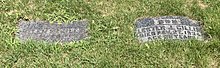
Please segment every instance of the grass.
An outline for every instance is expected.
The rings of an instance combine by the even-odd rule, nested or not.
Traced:
[[[117,68],[121,67],[124,68],[137,67],[137,68],[141,67],[145,68],[148,67],[152,68],[163,67],[171,67],[176,68],[180,67],[193,68],[220,68],[220,8],[220,0],[128,0],[60,0],[0,0],[0,66],[1,68],[18,67],[43,67],[41,68],[48,67],[60,68],[67,67],[76,67],[80,68],[83,67],[88,68],[92,67],[99,68]],[[147,17],[170,16],[170,15],[185,16],[195,20],[202,21],[204,24],[204,29],[212,38],[208,40],[208,42],[192,40],[186,41],[172,41],[172,40],[141,43],[135,38],[134,33],[134,22],[136,18],[143,17]],[[85,40],[77,42],[73,42],[66,44],[55,43],[37,42],[32,41],[24,43],[20,43],[18,39],[15,38],[14,34],[18,28],[16,26],[20,17],[31,20],[38,20],[61,21],[67,21],[85,19],[89,19],[89,33],[90,37]]]

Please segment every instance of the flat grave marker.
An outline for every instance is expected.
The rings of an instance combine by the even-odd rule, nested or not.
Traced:
[[[64,23],[60,24],[56,23],[50,23],[46,21],[20,21],[18,25],[19,29],[18,28],[18,33],[16,34],[19,39],[23,41],[30,40],[36,40],[51,42],[67,42],[78,41],[87,37],[87,21],[85,20],[80,20],[82,21],[78,21],[70,23]]]
[[[186,17],[180,16],[161,16],[163,17],[147,18],[140,18],[135,21],[135,26],[136,24],[135,30],[135,34],[139,40],[144,42],[147,41],[157,40],[166,39],[175,39],[184,40],[193,39],[202,40],[204,39],[202,27],[199,23],[201,22],[193,20],[192,20]]]

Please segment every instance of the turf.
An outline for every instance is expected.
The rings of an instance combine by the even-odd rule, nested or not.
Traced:
[[[132,67],[143,68],[149,67],[156,68],[160,67],[171,68],[185,67],[188,68],[219,68],[220,66],[220,0],[1,0],[0,3],[0,66],[1,68],[22,67],[20,68],[27,67],[55,68],[72,67],[80,68],[82,67],[89,68],[93,67],[98,68],[128,68]],[[185,16],[190,18],[196,20],[203,22],[204,26],[204,31],[211,37],[204,41],[191,40],[187,41],[176,41],[170,40],[141,43],[135,38],[134,31],[134,22],[136,18],[143,17],[150,17],[169,16],[173,15],[178,16]],[[91,36],[86,39],[81,41],[64,44],[58,43],[51,43],[31,41],[25,43],[21,43],[15,36],[15,32],[17,31],[17,24],[20,19],[33,20],[37,20],[60,21],[58,22],[66,21],[86,19],[89,21],[89,35]]]

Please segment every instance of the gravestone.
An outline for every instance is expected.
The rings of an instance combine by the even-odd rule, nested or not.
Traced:
[[[50,23],[46,21],[20,21],[18,25],[19,29],[17,35],[18,38],[23,41],[30,40],[36,40],[51,42],[65,42],[78,41],[85,38],[86,36],[87,38],[87,21],[85,20],[81,20],[83,21],[78,21],[70,23],[64,23],[60,24],[56,23]]]
[[[172,39],[184,40],[195,39],[199,40],[203,40],[203,33],[202,26],[199,24],[200,22],[193,20],[190,19],[186,17],[178,16],[161,16],[163,17],[147,18],[140,18],[135,21],[136,28],[135,29],[135,34],[139,40],[145,42],[145,41],[160,40]]]

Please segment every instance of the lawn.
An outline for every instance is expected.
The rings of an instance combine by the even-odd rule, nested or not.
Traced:
[[[0,0],[0,68],[15,68],[19,67],[24,68],[26,67],[31,68],[35,67],[46,68],[70,68],[74,67],[79,68],[92,68],[90,67],[99,68],[161,68],[177,68],[181,67],[190,68],[220,68],[220,0]],[[134,22],[137,18],[142,17],[158,17],[160,16],[183,16],[188,17],[195,20],[203,22],[204,26],[204,31],[211,37],[206,40],[202,41],[193,40],[183,41],[175,41],[171,40],[163,41],[155,41],[151,42],[141,43],[137,40],[134,34]],[[89,21],[89,37],[85,40],[63,44],[59,43],[51,43],[32,41],[27,42],[23,43],[18,41],[20,40],[15,37],[15,34],[18,28],[16,27],[20,19],[33,20],[38,20],[59,21],[66,21],[86,19]]]

